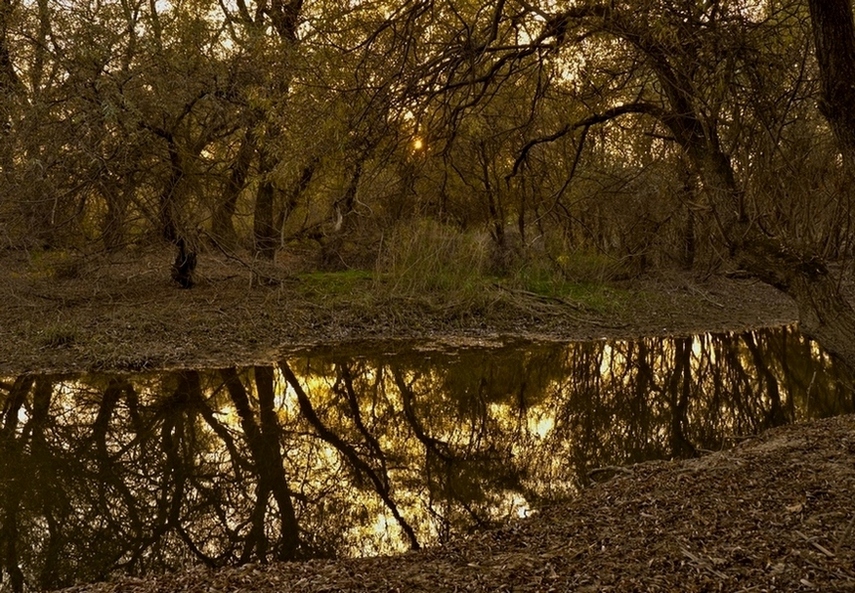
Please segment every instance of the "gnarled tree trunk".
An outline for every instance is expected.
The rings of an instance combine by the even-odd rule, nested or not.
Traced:
[[[712,210],[722,235],[736,261],[757,278],[783,291],[797,303],[801,330],[847,366],[855,378],[855,310],[842,294],[840,286],[820,256],[766,233],[745,215],[743,193],[737,182],[732,163],[722,149],[713,125],[705,125],[695,108],[689,81],[676,69],[672,68],[667,56],[657,45],[630,30],[625,36],[650,57],[670,107],[669,111],[658,113],[657,117],[672,133],[689,158],[702,181]],[[823,86],[822,110],[834,130],[845,159],[855,165],[855,85],[855,39],[850,0],[811,0]],[[845,85],[839,78],[845,74]]]
[[[819,64],[822,96],[819,106],[821,112],[828,122],[836,138],[845,162],[851,173],[855,163],[855,94],[855,23],[853,17],[851,0],[808,0],[813,29],[816,57]]]

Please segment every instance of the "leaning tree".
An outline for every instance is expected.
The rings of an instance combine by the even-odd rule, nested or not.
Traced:
[[[797,1],[751,3],[734,0],[697,1],[693,0],[581,0],[570,5],[511,0],[494,3],[456,2],[413,2],[391,16],[398,24],[383,23],[375,39],[399,35],[401,52],[414,56],[410,77],[403,77],[400,88],[420,100],[425,113],[447,115],[446,125],[457,127],[467,114],[494,100],[501,88],[518,85],[521,78],[549,62],[576,78],[583,77],[596,63],[624,64],[619,74],[632,76],[618,89],[602,87],[598,100],[585,100],[586,114],[579,115],[578,105],[568,111],[570,119],[556,129],[530,138],[522,144],[511,174],[541,145],[576,136],[580,150],[590,130],[623,123],[640,134],[652,132],[637,122],[653,122],[655,137],[672,145],[701,182],[700,211],[707,216],[730,260],[757,278],[787,293],[798,305],[802,330],[855,371],[855,312],[844,296],[837,276],[830,271],[824,248],[786,227],[767,224],[776,201],[788,196],[754,198],[763,188],[746,191],[746,172],[752,163],[734,159],[734,137],[743,132],[739,114],[748,107],[737,102],[736,95],[753,95],[760,102],[764,80],[770,76],[769,39],[792,34],[792,23],[808,22],[806,7]],[[809,5],[821,82],[821,112],[829,123],[849,171],[855,161],[855,87],[855,41],[850,0],[810,0]],[[422,22],[427,40],[419,44],[399,32],[419,29],[412,22]],[[847,216],[849,200],[844,189],[832,198]],[[847,254],[848,237],[842,233],[836,254]],[[811,204],[804,199],[800,220],[805,220]]]

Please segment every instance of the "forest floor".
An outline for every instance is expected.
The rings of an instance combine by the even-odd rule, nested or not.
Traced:
[[[623,468],[613,480],[595,485],[571,500],[554,502],[529,518],[453,541],[447,545],[396,556],[243,566],[212,571],[200,568],[154,578],[121,578],[115,581],[75,587],[73,593],[164,593],[180,591],[294,593],[371,592],[686,592],[855,592],[855,425],[855,416],[842,417],[776,428],[726,450],[692,460],[651,462]]]
[[[290,274],[283,268],[267,267],[263,275],[280,279],[270,285],[253,284],[249,267],[221,256],[203,255],[200,259],[197,286],[184,291],[170,279],[171,251],[151,250],[146,252],[82,257],[59,253],[5,252],[0,257],[0,376],[18,373],[206,367],[274,362],[286,353],[319,345],[353,345],[390,340],[429,340],[451,345],[487,345],[509,339],[578,340],[733,331],[795,323],[797,312],[791,300],[756,281],[712,276],[703,280],[680,272],[624,282],[577,284],[537,292],[488,278],[469,290],[424,291],[400,288],[392,281],[361,272]]]
[[[596,485],[570,500],[555,501],[528,518],[433,548],[398,556],[246,566],[210,571],[201,568],[147,579],[124,577],[112,582],[80,585],[77,593],[199,591],[389,592],[466,591],[686,592],[855,591],[855,417],[849,416],[777,428],[725,450],[692,460],[652,462],[614,470],[614,479]],[[286,274],[273,286],[252,286],[249,269],[225,258],[202,257],[197,287],[181,291],[169,279],[169,253],[150,253],[78,258],[5,254],[0,261],[4,281],[0,287],[0,375],[37,371],[126,370],[271,362],[288,352],[317,345],[355,345],[367,341],[424,339],[457,345],[501,343],[505,339],[572,340],[730,331],[794,323],[797,311],[788,299],[758,283],[721,277],[699,278],[676,274],[546,295],[494,282],[475,293],[403,295],[366,274]]]

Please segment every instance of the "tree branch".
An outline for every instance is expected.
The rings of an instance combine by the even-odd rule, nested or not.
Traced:
[[[595,125],[607,122],[620,116],[633,113],[650,115],[661,120],[667,115],[666,111],[660,107],[650,103],[639,101],[614,107],[600,114],[594,114],[573,124],[566,124],[558,131],[550,135],[534,139],[525,144],[515,162],[512,171],[506,178],[506,181],[516,176],[522,163],[526,160],[530,151],[535,147],[541,144],[553,142],[580,128],[584,128],[583,137],[587,134],[587,129]],[[577,161],[582,149],[581,142],[577,152]],[[576,162],[574,161],[574,171]]]

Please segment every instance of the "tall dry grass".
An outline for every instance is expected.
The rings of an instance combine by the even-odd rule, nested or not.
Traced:
[[[462,232],[458,229],[432,220],[419,220],[407,225],[399,225],[384,239],[377,262],[377,277],[384,285],[389,294],[397,296],[410,295],[424,296],[435,293],[449,296],[468,297],[479,291],[485,283],[489,260],[489,238],[482,233]]]

